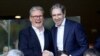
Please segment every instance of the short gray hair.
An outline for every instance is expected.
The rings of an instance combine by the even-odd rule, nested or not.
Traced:
[[[44,11],[42,7],[40,6],[33,6],[30,10],[29,12],[31,16],[32,11],[39,10],[43,12],[44,14]]]

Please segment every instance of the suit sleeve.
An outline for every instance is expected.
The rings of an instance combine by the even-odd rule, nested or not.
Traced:
[[[21,50],[24,54],[24,56],[31,56],[29,55],[34,56],[32,52],[32,50],[30,50],[29,46],[28,48],[28,37],[29,37],[27,32],[21,31],[19,34],[19,42],[18,46],[19,50]]]
[[[84,31],[84,30],[80,24],[76,24],[75,29],[74,27],[75,32],[76,40],[80,48],[73,52],[72,55],[73,56],[83,56],[83,53],[88,49],[88,45],[85,32]]]

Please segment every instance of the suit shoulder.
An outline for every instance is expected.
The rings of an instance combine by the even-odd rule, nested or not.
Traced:
[[[69,20],[67,18],[67,22],[71,25],[75,26],[78,25],[76,26],[81,26],[81,24],[75,21]]]
[[[77,22],[72,20],[67,19],[68,22],[70,23],[77,24],[81,24]]]

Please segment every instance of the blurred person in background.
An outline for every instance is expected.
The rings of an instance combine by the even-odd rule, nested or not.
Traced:
[[[7,55],[9,51],[9,50],[13,49],[9,46],[4,46],[3,49],[3,54],[1,55],[0,56],[7,56]]]
[[[96,49],[90,48],[84,52],[83,56],[100,56],[100,54]]]
[[[8,56],[24,56],[24,55],[20,50],[16,49],[13,49],[9,51],[7,55]]]

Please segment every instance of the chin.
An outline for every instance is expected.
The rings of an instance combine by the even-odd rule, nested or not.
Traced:
[[[36,25],[37,29],[38,28],[42,27],[42,25]]]
[[[60,23],[56,23],[56,25],[60,25]]]

